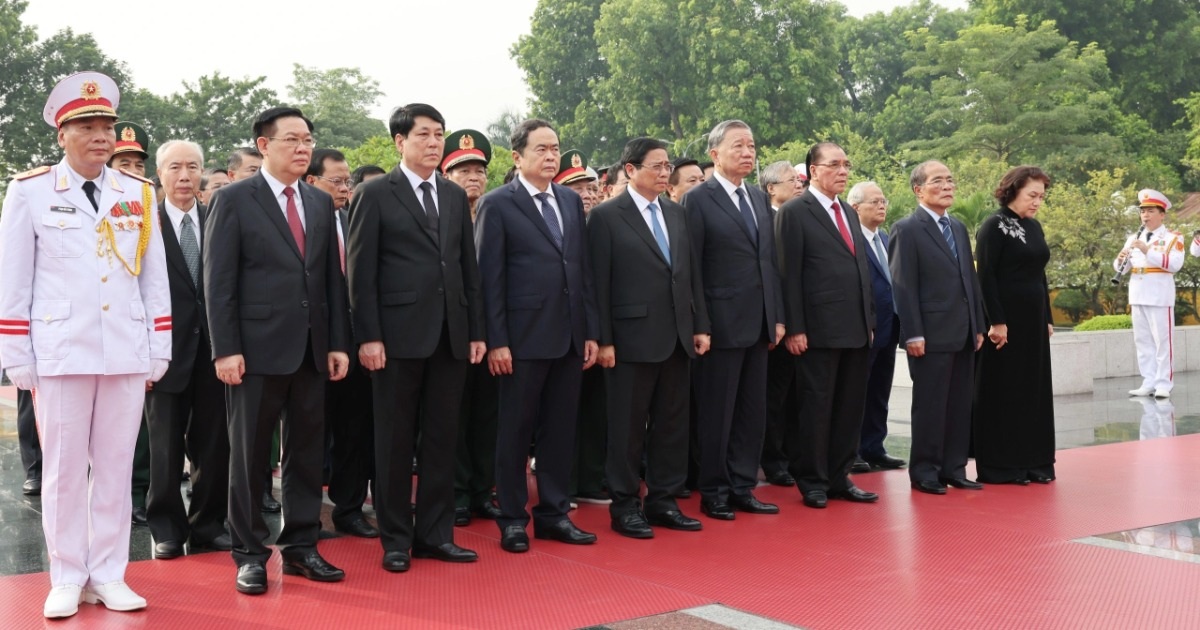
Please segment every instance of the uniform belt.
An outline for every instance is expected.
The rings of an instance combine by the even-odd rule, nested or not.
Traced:
[[[1164,269],[1153,267],[1135,267],[1131,269],[1131,274],[1141,274],[1164,273],[1171,273]]]

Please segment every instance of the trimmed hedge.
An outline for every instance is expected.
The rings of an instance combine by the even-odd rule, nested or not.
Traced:
[[[1073,329],[1077,332],[1132,329],[1132,320],[1131,315],[1123,314],[1121,315],[1103,315],[1092,318],[1081,323]]]

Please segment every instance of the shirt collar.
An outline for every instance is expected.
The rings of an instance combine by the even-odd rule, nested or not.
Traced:
[[[539,190],[524,177],[522,173],[517,173],[518,180],[524,187],[530,196],[536,199],[536,195],[540,194],[544,191]],[[555,199],[555,196],[552,184],[549,184],[545,192],[550,195],[550,199]]]
[[[745,183],[743,179],[742,185],[735,185],[730,181],[724,177],[714,169],[713,174],[716,179],[729,196],[733,197],[738,189],[745,191]],[[748,200],[748,192],[745,192],[747,198]]]
[[[630,196],[633,200],[639,212],[645,212],[648,206],[652,201],[640,195],[632,186],[631,186],[626,189]],[[653,202],[657,204],[661,211],[661,204],[654,199]]]
[[[97,189],[102,188],[102,184],[108,172],[108,166],[102,167],[100,175],[94,179],[88,180],[72,168],[69,164],[68,160],[64,157],[60,164],[61,168],[65,168],[71,181],[72,187],[78,188],[82,188],[82,184],[87,181],[92,181],[97,185]]]
[[[877,230],[871,230],[867,228],[865,224],[860,223],[860,227],[865,237],[868,242],[873,242],[874,239],[877,233]]]
[[[271,175],[267,169],[262,168],[258,171],[268,184],[273,193],[276,198],[284,195],[283,191],[288,185],[282,182]],[[299,182],[297,182],[290,185],[298,194],[299,190]]]
[[[919,204],[919,207],[929,214],[935,223],[940,221],[941,217],[947,215],[939,215],[935,212],[922,204]]]
[[[814,186],[809,186],[808,189],[818,201],[827,211],[831,210],[832,205],[836,199],[836,197],[832,198],[832,199],[824,194]],[[842,205],[839,201],[839,206]]]
[[[432,187],[432,193],[437,194],[437,189],[436,173],[431,173],[428,179],[423,179],[417,174],[411,170],[402,162],[399,165],[401,170],[404,174],[415,191],[420,191],[420,185],[425,182],[429,182]]]

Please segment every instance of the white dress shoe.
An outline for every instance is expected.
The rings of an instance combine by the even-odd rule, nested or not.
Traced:
[[[1170,397],[1170,391],[1162,388],[1157,388],[1153,393],[1154,397],[1158,399],[1164,399]]]
[[[147,606],[146,600],[134,592],[121,580],[99,585],[89,585],[83,595],[84,601],[90,604],[103,603],[107,609],[117,611],[130,611],[142,609]]]
[[[1145,387],[1134,389],[1128,392],[1130,396],[1150,396],[1154,394],[1155,390]]]
[[[74,584],[67,584],[52,588],[44,604],[44,617],[49,618],[60,618],[69,617],[77,613],[81,598],[82,587]]]

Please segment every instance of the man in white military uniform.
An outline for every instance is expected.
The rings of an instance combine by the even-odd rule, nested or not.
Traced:
[[[1173,275],[1181,269],[1184,259],[1184,236],[1164,226],[1165,215],[1172,205],[1166,196],[1156,190],[1144,189],[1138,195],[1143,229],[1130,240],[1114,261],[1114,269],[1121,273],[1130,272],[1129,293],[1138,363],[1143,382],[1140,387],[1129,392],[1131,396],[1153,396],[1157,398],[1169,398],[1173,384],[1173,356],[1172,347],[1174,323],[1175,285]]]
[[[114,151],[118,88],[108,76],[88,71],[65,78],[51,92],[43,117],[55,128],[66,157],[58,164],[18,175],[9,185],[0,218],[0,356],[11,380],[20,388],[34,390],[44,461],[42,508],[52,588],[43,607],[46,618],[74,615],[81,600],[121,611],[145,608],[146,602],[124,584],[130,534],[132,457],[147,383],[164,374],[171,356],[171,324],[168,279],[153,190],[149,183],[104,166]]]

